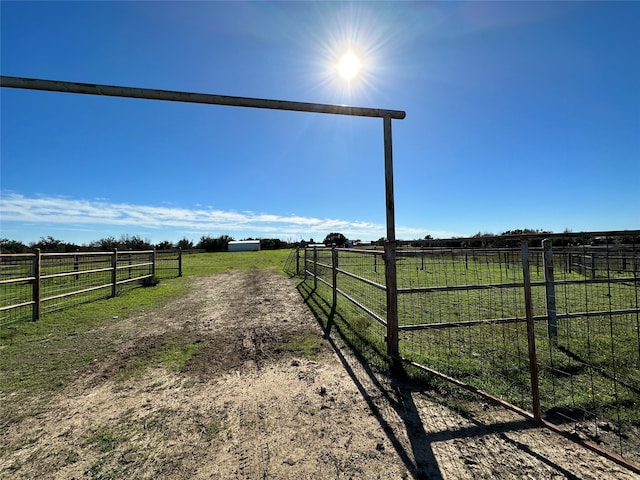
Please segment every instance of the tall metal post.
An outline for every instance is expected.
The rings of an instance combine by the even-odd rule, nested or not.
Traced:
[[[306,281],[308,277],[307,269],[308,255],[308,249],[306,246],[304,249],[304,281]]]
[[[399,357],[398,320],[397,286],[396,265],[395,211],[394,203],[393,172],[391,116],[386,115],[383,119],[384,127],[385,184],[386,198],[386,215],[387,237],[385,245],[385,273],[387,308],[387,353],[392,357]]]
[[[118,249],[115,247],[111,255],[111,297],[116,297],[117,293],[117,266]]]
[[[315,292],[317,290],[318,280],[318,264],[317,247],[313,246],[313,269],[314,286],[313,288]]]
[[[41,249],[37,248],[35,252],[33,267],[33,276],[34,278],[32,288],[32,297],[34,302],[32,312],[32,320],[34,321],[39,319],[41,314]]]
[[[532,407],[534,418],[537,422],[541,422],[541,410],[538,373],[536,352],[535,339],[535,328],[533,316],[533,304],[531,288],[531,280],[529,260],[529,245],[527,240],[523,240],[521,248],[522,254],[523,281],[524,285],[525,308],[528,344],[530,377],[532,396]]]
[[[332,249],[332,312],[335,312],[337,307],[337,286],[338,264],[338,251],[337,247],[333,246]]]
[[[557,343],[557,322],[556,299],[554,273],[553,254],[552,243],[551,239],[544,239],[542,242],[543,250],[545,289],[547,320],[547,325],[549,341],[555,344]]]

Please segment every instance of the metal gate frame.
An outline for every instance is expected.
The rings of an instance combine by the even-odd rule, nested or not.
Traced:
[[[398,320],[397,297],[395,219],[393,180],[392,137],[392,119],[402,120],[407,116],[405,111],[324,104],[208,94],[177,91],[93,84],[7,76],[0,76],[0,87],[82,94],[133,98],[190,103],[195,103],[255,108],[365,117],[383,118],[383,129],[385,173],[386,211],[385,274],[387,293],[387,353],[394,359],[398,358]]]

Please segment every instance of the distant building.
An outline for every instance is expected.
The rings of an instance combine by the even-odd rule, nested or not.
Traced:
[[[260,251],[260,240],[244,240],[242,241],[230,241],[228,244],[228,252],[251,251]]]

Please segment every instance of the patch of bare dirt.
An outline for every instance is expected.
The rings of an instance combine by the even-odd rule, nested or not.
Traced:
[[[418,388],[389,379],[356,360],[334,339],[318,341],[310,356],[281,348],[296,337],[322,337],[321,329],[302,301],[293,282],[272,272],[229,272],[221,275],[191,279],[190,294],[157,311],[117,322],[107,328],[115,330],[123,341],[112,355],[83,372],[71,387],[51,400],[48,408],[12,425],[2,434],[1,478],[103,479],[114,478],[162,479],[401,479],[414,478],[437,479],[523,478],[638,479],[633,473],[553,433],[538,428],[505,410],[488,408],[473,416],[455,413]],[[180,372],[169,372],[161,365],[152,365],[139,375],[118,380],[118,374],[167,340],[178,336],[201,346]]]

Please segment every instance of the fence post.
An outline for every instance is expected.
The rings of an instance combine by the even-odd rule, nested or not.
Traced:
[[[297,247],[296,250],[296,275],[299,275],[299,262],[300,258],[299,247]]]
[[[35,321],[40,318],[41,310],[41,297],[40,293],[41,281],[41,249],[37,248],[35,254],[33,264],[33,274],[34,278],[32,288],[32,298],[34,302],[32,312],[32,320]]]
[[[383,119],[384,156],[385,172],[385,193],[387,238],[385,244],[385,270],[387,329],[387,352],[392,358],[392,369],[401,374],[401,366],[398,359],[399,355],[399,337],[398,328],[399,324],[398,313],[398,300],[396,266],[395,210],[393,176],[392,135],[392,119],[387,115]]]
[[[79,271],[79,257],[76,253],[76,255],[74,255],[74,260],[73,265],[74,267],[74,271],[77,272]],[[74,277],[77,282],[79,279],[79,275],[75,275]],[[79,249],[76,249],[76,252],[79,252]]]
[[[153,248],[151,256],[152,258],[151,273],[152,277],[155,277],[156,273],[156,248]]]
[[[182,249],[180,246],[178,249],[178,277],[181,277],[182,275]]]
[[[307,272],[307,262],[308,250],[305,246],[304,253],[304,281],[306,281],[308,277]]]
[[[552,241],[549,239],[543,239],[542,244],[544,255],[544,270],[545,290],[547,318],[547,323],[548,337],[553,344],[557,344],[557,322],[556,299],[554,277],[553,252],[552,247]]]
[[[116,297],[117,291],[117,261],[118,249],[114,248],[112,255],[111,264],[111,280],[112,288],[111,297]]]
[[[317,247],[313,247],[313,266],[314,286],[314,290],[317,290]]]
[[[337,291],[338,257],[338,251],[336,247],[332,247],[332,312],[335,312],[337,305]]]
[[[541,422],[540,398],[539,391],[538,375],[536,353],[535,338],[531,284],[529,261],[529,246],[527,240],[522,240],[522,262],[524,290],[526,319],[529,359],[529,365],[532,394],[532,407],[534,418],[537,422]]]

